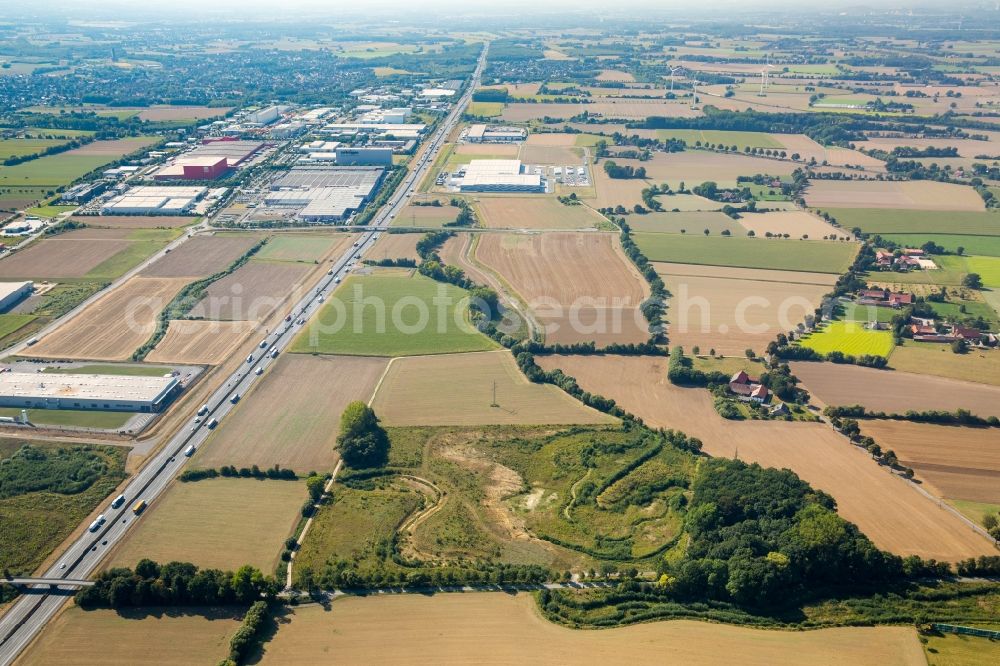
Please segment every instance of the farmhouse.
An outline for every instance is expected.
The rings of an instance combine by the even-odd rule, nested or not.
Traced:
[[[764,386],[750,377],[746,372],[741,370],[732,377],[729,383],[729,390],[738,396],[741,400],[759,403],[764,403],[768,401],[770,395],[768,389]]]
[[[68,409],[140,412],[159,412],[180,390],[180,384],[174,376],[154,377],[110,375],[9,372],[0,374],[0,406],[21,408]]]
[[[925,252],[920,249],[907,248],[902,250],[898,256],[891,252],[884,250],[876,250],[876,266],[884,270],[896,270],[904,272],[911,270],[927,270],[936,269],[937,265],[932,260],[925,258]]]
[[[909,293],[897,292],[891,292],[886,289],[867,289],[859,292],[857,302],[861,305],[887,306],[897,309],[913,303],[913,295]]]

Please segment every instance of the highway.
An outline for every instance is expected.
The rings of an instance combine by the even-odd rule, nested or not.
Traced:
[[[350,272],[348,267],[370,250],[378,237],[407,203],[408,199],[434,162],[435,156],[457,124],[480,80],[488,48],[487,42],[467,89],[428,141],[412,168],[383,207],[360,236],[355,246],[348,249],[310,291],[292,307],[285,321],[263,339],[250,358],[212,393],[200,422],[189,421],[131,480],[124,491],[125,501],[115,508],[109,507],[103,512],[104,522],[93,530],[85,531],[41,577],[47,579],[86,579],[97,569],[105,556],[143,515],[133,513],[132,508],[141,499],[151,504],[181,472],[189,457],[186,453],[203,445],[214,427],[224,427],[224,420],[239,400],[289,345],[299,331],[321,308],[326,295]],[[10,664],[67,600],[65,596],[38,593],[22,595],[0,619],[0,666]]]

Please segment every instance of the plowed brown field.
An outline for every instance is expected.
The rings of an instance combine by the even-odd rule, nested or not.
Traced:
[[[147,362],[156,363],[198,364],[215,365],[224,362],[233,349],[256,324],[250,321],[173,320],[169,324],[165,337],[146,358]]]
[[[647,323],[637,308],[649,295],[648,284],[619,249],[617,238],[610,234],[591,233],[585,234],[551,233],[522,235],[481,234],[475,257],[501,276],[526,303],[536,319],[548,329],[545,338],[548,343],[594,341],[601,345],[613,342],[641,342],[648,338]]]
[[[816,398],[827,405],[840,406],[860,404],[870,410],[891,413],[902,413],[912,409],[917,411],[966,409],[981,417],[1000,416],[1000,387],[991,386],[947,378],[829,363],[800,362],[791,364],[793,372]]]
[[[1000,430],[993,428],[969,428],[886,420],[866,420],[861,423],[863,433],[876,439],[882,448],[894,450],[902,464],[914,468],[917,478],[926,482],[928,488],[945,498],[1000,504]]]
[[[160,259],[140,273],[148,277],[182,277],[197,278],[206,277],[226,268],[253,246],[257,239],[251,236],[220,235],[216,236],[197,236],[185,242],[170,254]]]
[[[70,232],[39,241],[0,260],[0,278],[47,279],[74,278],[82,277],[106,260],[128,248],[131,243],[117,230],[83,229],[78,232]]]
[[[205,291],[205,296],[191,311],[192,316],[218,320],[240,320],[261,321],[291,293],[303,296],[307,288],[303,287],[304,279],[313,269],[313,265],[304,263],[257,261],[251,260],[232,273],[213,283]]]
[[[972,187],[961,185],[931,181],[862,181],[840,180],[813,180],[805,193],[805,200],[809,206],[823,208],[885,208],[923,210],[984,211],[984,202]]]
[[[128,360],[136,349],[149,339],[156,327],[156,320],[160,312],[189,280],[181,278],[155,278],[133,277],[89,306],[78,315],[41,339],[39,343],[30,349],[30,355],[48,358],[84,359],[114,361]]]
[[[604,356],[537,356],[537,361],[544,370],[560,368],[577,379],[582,389],[614,399],[624,409],[644,419],[651,426],[678,429],[701,439],[708,454],[756,462],[764,466],[790,469],[818,489],[826,491],[836,499],[840,515],[856,524],[880,547],[901,555],[913,554],[948,562],[984,554],[995,554],[994,547],[959,518],[919,492],[906,481],[873,462],[869,455],[824,424],[769,421],[729,421],[721,418],[714,409],[711,395],[707,390],[679,388],[666,379],[667,358]]]

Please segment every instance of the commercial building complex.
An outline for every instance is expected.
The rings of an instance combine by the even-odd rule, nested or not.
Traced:
[[[207,139],[200,145],[176,158],[169,164],[158,170],[153,179],[159,181],[176,180],[211,180],[219,177],[234,169],[239,168],[268,144],[256,141],[222,140]]]
[[[463,192],[520,192],[543,193],[547,189],[540,174],[532,174],[522,173],[522,166],[520,160],[491,160],[472,160],[465,168],[458,181],[459,190]]]
[[[316,166],[296,166],[271,184],[271,190],[265,197],[265,205],[277,207],[301,207],[295,216],[304,221],[317,223],[341,221],[360,209],[370,199],[380,183],[384,174],[384,169],[380,167]]]
[[[527,135],[527,131],[524,128],[500,126],[490,126],[483,124],[476,124],[470,126],[467,131],[465,137],[468,142],[473,143],[514,143],[524,141]]]
[[[0,374],[0,406],[26,408],[122,411],[135,412],[159,412],[181,388],[178,379],[172,376],[154,377],[109,375],[10,372]]]
[[[34,288],[33,282],[29,281],[21,281],[19,282],[0,282],[0,313],[5,312],[10,308],[31,294]]]
[[[363,165],[372,165],[391,166],[393,152],[392,148],[363,147],[359,148],[347,147],[338,147],[335,152],[337,164],[342,166]]]
[[[113,198],[104,204],[100,210],[102,215],[184,215],[190,213],[198,201],[206,192],[208,188],[195,186],[136,186],[129,189],[126,193]]]

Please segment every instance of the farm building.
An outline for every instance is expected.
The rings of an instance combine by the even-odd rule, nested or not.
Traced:
[[[186,215],[193,209],[196,203],[207,191],[206,187],[184,186],[136,186],[129,189],[126,193],[113,198],[102,206],[101,214],[106,215]]]
[[[32,281],[25,281],[21,282],[0,282],[0,312],[5,312],[11,307],[32,293],[34,285]]]
[[[539,174],[530,174],[522,173],[522,166],[520,160],[485,159],[483,160],[472,160],[465,169],[464,174],[459,180],[459,189],[463,192],[522,192],[545,193],[546,187]]]
[[[490,126],[483,124],[477,124],[469,127],[465,139],[471,143],[514,143],[524,141],[527,135],[527,131],[523,128],[503,126]]]
[[[25,408],[97,410],[137,412],[160,412],[181,389],[178,380],[173,376],[157,377],[80,374],[59,374],[11,372],[0,374],[0,406]]]
[[[740,371],[731,378],[728,389],[742,400],[747,400],[759,403],[765,403],[769,398],[769,392],[767,388],[754,380],[744,371]]]

